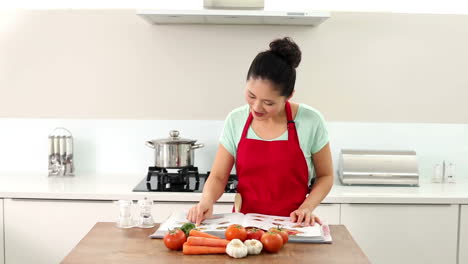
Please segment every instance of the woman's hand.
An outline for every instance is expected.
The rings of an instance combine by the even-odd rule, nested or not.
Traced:
[[[187,220],[196,223],[196,227],[200,225],[202,221],[212,216],[213,210],[213,203],[206,202],[204,201],[200,201],[199,203],[191,208],[187,216]]]
[[[303,207],[299,207],[299,208],[291,213],[290,216],[292,222],[302,223],[303,225],[307,226],[311,225],[311,226],[315,225],[316,222],[321,225],[322,221],[317,216],[313,214],[313,210],[308,208]]]

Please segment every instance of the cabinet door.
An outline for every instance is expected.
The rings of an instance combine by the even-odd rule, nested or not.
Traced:
[[[468,263],[468,205],[461,205],[460,229],[459,257],[459,264]]]
[[[3,226],[4,228],[3,215],[3,199],[0,199],[0,264],[4,264],[4,233]]]
[[[458,217],[458,205],[410,205],[388,204],[341,204],[341,221],[348,229],[358,244],[373,263],[385,264],[404,263],[415,264],[419,263],[424,264],[438,263],[456,264]]]
[[[88,232],[94,225],[97,221],[116,221],[118,214],[118,208],[110,201],[87,201],[65,200],[44,200],[22,199],[5,199],[4,204],[5,242],[5,262],[18,264],[27,263],[42,263],[46,264],[55,263],[59,263]]]
[[[324,223],[331,224],[340,224],[340,204],[325,204],[322,203],[314,210],[314,214],[318,216]]]

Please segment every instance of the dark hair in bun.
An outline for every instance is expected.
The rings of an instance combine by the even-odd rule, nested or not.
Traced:
[[[296,72],[295,68],[297,68],[301,60],[301,52],[297,44],[292,41],[289,37],[285,37],[285,38],[273,40],[269,45],[271,49],[259,53],[254,59],[251,64],[247,76],[247,80],[260,78],[272,81],[278,88],[282,96],[288,97],[293,93],[296,77]]]
[[[271,42],[269,46],[270,46],[270,51],[275,54],[283,58],[289,64],[294,68],[297,68],[301,60],[301,52],[297,44],[292,41],[289,37],[286,37],[282,39],[277,39]]]

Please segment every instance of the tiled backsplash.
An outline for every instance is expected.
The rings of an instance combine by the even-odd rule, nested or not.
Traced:
[[[201,171],[209,170],[213,161],[218,144],[218,140],[224,121],[210,120],[140,120],[52,119],[0,119],[0,173],[11,172],[15,173],[46,172],[48,152],[47,137],[55,127],[67,127],[74,135],[76,176],[86,173],[135,173],[145,175],[148,166],[153,165],[154,151],[144,145],[146,140],[168,137],[169,130],[177,129],[184,138],[196,139],[205,144],[204,148],[195,150],[195,163]],[[435,164],[444,160],[453,162],[456,166],[456,178],[468,179],[468,124],[436,124],[328,122],[328,126],[335,169],[337,169],[339,152],[341,148],[381,149],[414,149],[419,157],[421,178],[428,179],[432,176],[432,169]]]

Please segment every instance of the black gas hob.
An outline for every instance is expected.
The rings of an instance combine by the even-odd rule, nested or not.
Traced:
[[[135,192],[202,192],[204,184],[209,176],[210,172],[204,173],[199,173],[197,167],[190,167],[178,169],[170,169],[155,167],[149,167],[147,175],[133,190]],[[235,193],[237,188],[237,175],[230,175],[225,190],[226,193]]]

